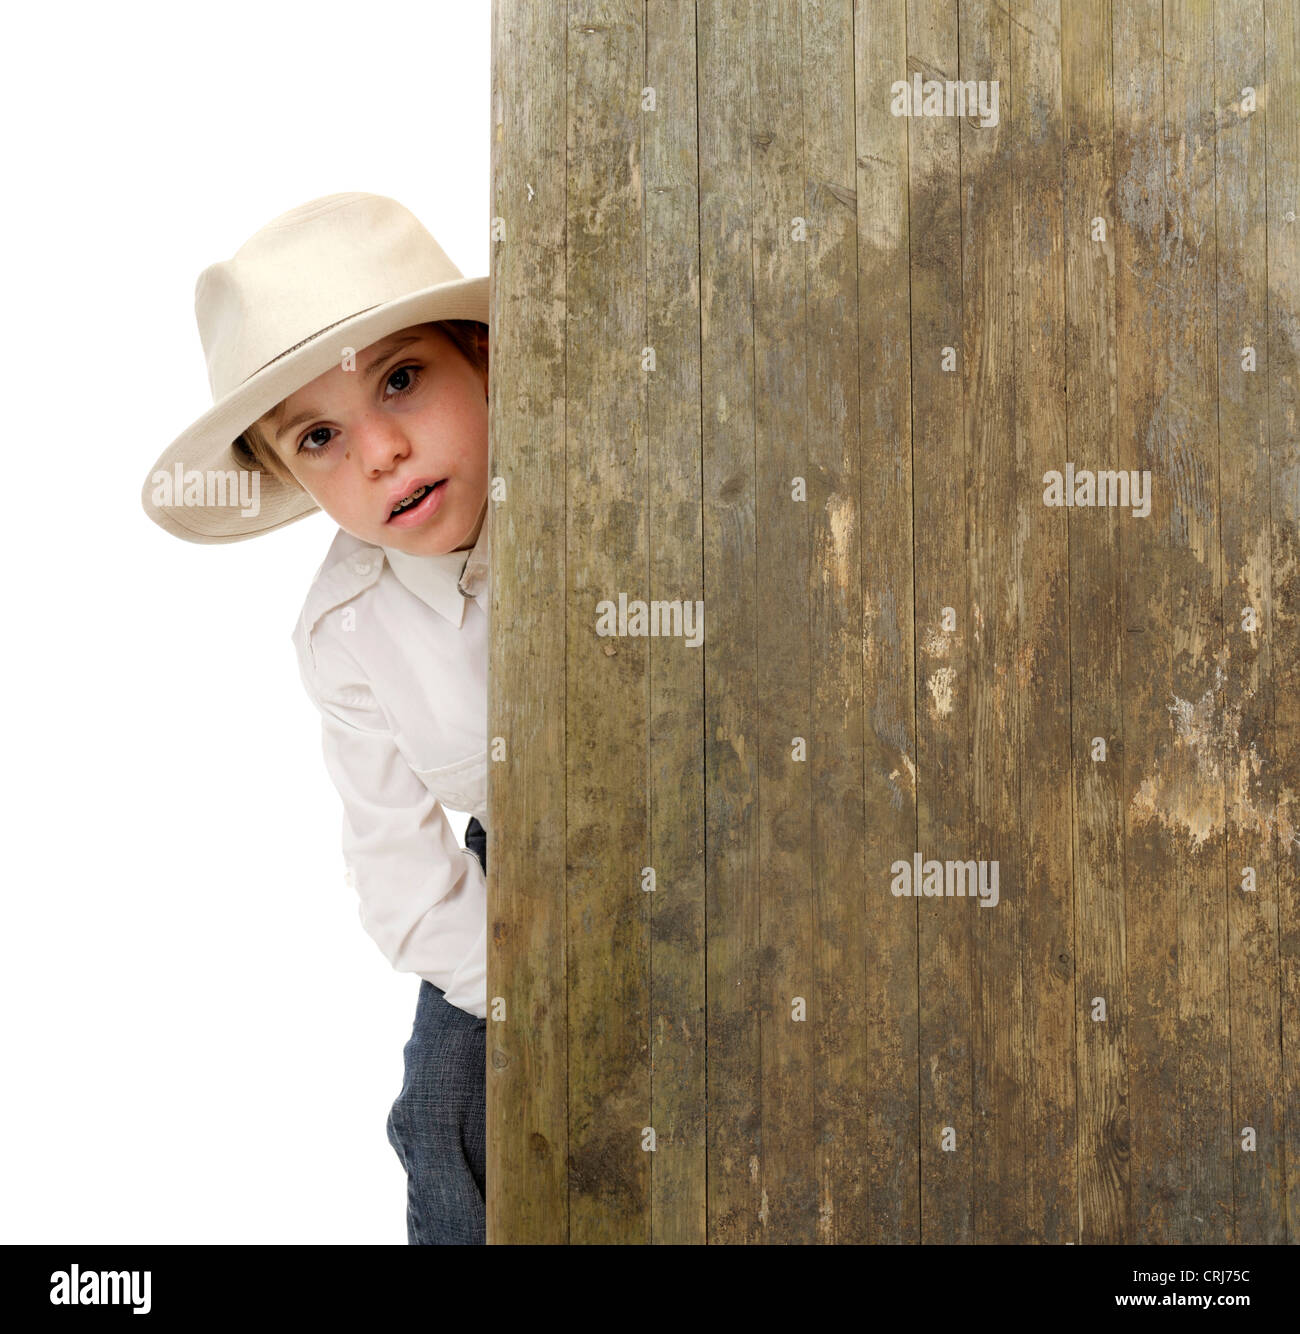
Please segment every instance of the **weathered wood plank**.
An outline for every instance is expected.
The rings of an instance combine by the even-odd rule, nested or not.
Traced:
[[[865,1016],[869,1066],[868,1175],[868,1240],[878,1244],[916,1243],[920,1235],[918,1066],[917,899],[895,897],[883,888],[891,865],[918,848],[916,820],[916,680],[914,636],[908,119],[888,114],[887,90],[907,69],[905,5],[858,2],[854,12],[857,102],[858,294],[862,481],[861,542],[863,699],[870,716],[865,738]]]
[[[811,685],[809,774],[812,794],[812,858],[810,883],[813,981],[805,1024],[814,1073],[812,1131],[817,1194],[815,1215],[802,1221],[798,1239],[828,1244],[865,1244],[868,1240],[867,1119],[870,1072],[866,1049],[866,897],[888,894],[883,868],[863,878],[864,819],[861,531],[863,510],[858,402],[857,218],[852,0],[823,5],[803,1],[800,8],[802,111],[805,141],[806,293],[807,327],[806,500],[793,503],[788,481],[783,496],[791,515],[806,514],[811,567],[808,591]]]
[[[699,0],[574,0],[566,9],[498,3],[494,11],[492,457],[496,494],[490,734],[506,744],[491,780],[488,1240],[513,1242],[1284,1241],[1300,1220],[1300,475],[1300,20],[1288,0],[1122,0],[905,0]],[[617,595],[707,603],[705,645],[594,634],[595,601]],[[911,77],[999,81],[1000,121],[890,114],[891,84]],[[1042,475],[1067,466],[1151,473],[1149,516],[1126,506],[1045,507]],[[890,894],[893,862],[998,862],[1000,903]]]
[[[951,356],[963,352],[958,128],[952,117],[935,116],[910,120],[912,377],[917,671],[917,849],[925,860],[965,859],[970,855],[969,658],[974,630],[969,589],[967,467],[963,425],[963,369]],[[917,902],[920,970],[921,1239],[927,1243],[973,1242],[972,970],[971,961],[972,904],[955,898],[923,897]],[[909,0],[907,79],[919,71],[923,80],[957,77],[957,10],[939,0]]]
[[[758,600],[756,583],[755,400],[750,174],[753,145],[750,106],[751,6],[743,0],[702,1],[697,7],[699,91],[702,460],[704,503],[704,583],[709,613],[705,663],[705,736],[707,953],[709,1242],[724,1244],[761,1241],[759,1010],[766,992],[759,953],[758,666],[756,659]]]
[[[1285,1134],[1286,1242],[1300,1241],[1300,837],[1300,604],[1300,11],[1291,0],[1269,0],[1265,5],[1266,134],[1268,407],[1271,495],[1272,653],[1277,809],[1274,834],[1279,914],[1279,956],[1281,999],[1280,1051]]]
[[[657,0],[646,9],[646,87],[653,90],[654,107],[642,113],[646,254],[646,345],[654,350],[655,370],[646,376],[650,531],[650,595],[657,599],[697,603],[704,608],[704,643],[689,648],[682,639],[650,640],[650,865],[656,889],[646,892],[651,912],[651,1122],[656,1132],[652,1197],[653,1241],[663,1244],[701,1244],[707,1237],[704,954],[705,950],[704,668],[710,613],[704,604],[700,460],[699,221],[694,8]]]
[[[494,1],[491,142],[493,244],[490,337],[490,476],[505,484],[504,499],[494,498],[488,689],[489,784],[486,1228],[488,1243],[559,1244],[568,1238],[568,1184],[564,724],[565,636],[565,473],[566,388],[564,311],[566,198],[564,16],[551,8]]]
[[[568,7],[568,186],[566,314],[567,438],[567,639],[566,703],[570,1200],[571,1243],[644,1243],[650,1241],[650,1152],[642,1137],[650,1119],[649,896],[641,889],[642,870],[650,861],[648,817],[649,637],[597,637],[597,604],[647,598],[649,487],[641,359],[646,329],[641,164],[641,90],[644,85],[643,6],[633,0],[572,0]]]
[[[808,599],[811,568],[808,506],[791,501],[792,478],[808,476],[806,246],[797,218],[807,216],[799,0],[778,0],[753,11],[749,101],[752,116],[753,296],[755,402],[756,572],[764,610],[757,623],[759,787],[759,908],[763,987],[760,1023],[762,1137],[759,1157],[760,1215],[765,1242],[803,1241],[818,1208],[813,1128],[813,1036],[791,1009],[814,988],[815,948],[811,895],[813,803],[808,750],[813,740],[810,714],[811,660]]]
[[[1154,0],[1115,8],[1113,32],[1116,196],[1115,258],[1119,445],[1121,469],[1151,471],[1151,512],[1123,529],[1123,599],[1118,612],[1124,632],[1122,749],[1125,834],[1123,853],[1126,923],[1128,994],[1127,1042],[1130,1124],[1130,1242],[1170,1241],[1167,1225],[1183,1182],[1184,1147],[1177,1115],[1177,880],[1170,870],[1171,839],[1144,796],[1142,784],[1160,772],[1168,742],[1169,584],[1166,567],[1174,503],[1164,439],[1167,325],[1175,310],[1164,295],[1171,280],[1165,247],[1162,69],[1154,54],[1162,49],[1161,5]],[[1086,1024],[1088,997],[1081,990],[1079,1021]]]
[[[1179,1097],[1185,1184],[1165,1235],[1177,1241],[1222,1242],[1232,1236],[1232,1178],[1229,1088],[1223,747],[1223,582],[1219,524],[1219,445],[1216,403],[1216,308],[1214,40],[1213,7],[1198,0],[1166,3],[1164,49],[1166,209],[1172,225],[1167,240],[1178,310],[1169,323],[1169,376],[1163,470],[1174,492],[1174,526],[1165,565],[1172,600],[1164,607],[1165,638],[1172,648],[1164,713],[1174,728],[1156,780],[1164,785],[1175,830],[1167,868],[1177,887]]]
[[[1014,463],[1014,342],[1012,212],[1012,126],[1003,115],[1002,90],[1010,90],[1011,26],[1007,9],[988,0],[963,0],[960,9],[960,79],[999,88],[998,123],[984,125],[972,110],[959,120],[961,157],[964,428],[969,510],[969,646],[971,827],[969,844],[957,856],[998,866],[998,898],[945,901],[945,910],[968,915],[972,963],[973,1232],[978,1242],[1014,1244],[1029,1240],[1026,1213],[1024,1023],[1021,934],[1025,904],[1019,833],[1019,773],[1008,759],[1021,751],[1019,692],[1016,675],[1019,650],[1018,545],[1023,490]]]
[[[1271,590],[1269,505],[1265,113],[1247,106],[1245,90],[1265,87],[1263,16],[1258,5],[1226,0],[1219,11],[1215,43],[1217,299],[1218,408],[1221,439],[1220,515],[1224,576],[1224,628],[1227,648],[1223,689],[1226,798],[1226,880],[1231,1054],[1229,1148],[1233,1165],[1234,1241],[1281,1244],[1285,1234],[1282,1098],[1279,1044],[1278,910],[1275,854],[1276,756],[1272,733]],[[1243,1132],[1248,1126],[1256,1138],[1255,1148],[1243,1148]],[[1245,347],[1256,360],[1247,366]]]
[[[1080,1241],[1122,1242],[1128,1226],[1126,1039],[1122,756],[1128,741],[1120,708],[1124,621],[1120,590],[1123,545],[1134,527],[1146,522],[1115,506],[1057,510],[1069,533],[1071,702],[1073,718],[1075,945]],[[1062,96],[1065,126],[1066,351],[1067,423],[1065,451],[1055,470],[1112,470],[1118,466],[1115,413],[1116,329],[1114,184],[1112,176],[1111,53],[1105,1],[1062,8]],[[1131,343],[1128,354],[1144,355]]]
[[[1066,458],[1063,159],[1060,8],[1058,0],[1028,0],[1012,7],[1011,124],[1016,156],[1013,177],[1015,312],[1014,386],[1016,473],[1021,490],[1015,567],[1021,612],[1015,683],[1021,694],[1020,787],[1021,880],[1025,1009],[1027,1223],[1031,1241],[1058,1244],[1079,1239],[1078,1178],[1076,1156],[1075,947],[1072,860],[1068,530],[1058,511],[1042,505],[1041,478]]]

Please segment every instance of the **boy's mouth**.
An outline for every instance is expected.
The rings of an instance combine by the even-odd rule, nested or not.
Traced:
[[[444,478],[434,482],[420,481],[410,487],[392,507],[386,521],[390,523],[399,521],[410,522],[423,517],[435,508],[441,497],[441,491],[448,479]]]

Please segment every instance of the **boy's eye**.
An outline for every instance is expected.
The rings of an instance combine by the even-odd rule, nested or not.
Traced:
[[[331,428],[323,427],[314,428],[304,434],[298,445],[298,452],[321,453],[331,440]],[[317,439],[324,434],[325,439]]]
[[[395,397],[412,391],[420,379],[421,369],[418,365],[410,364],[398,368],[391,372],[387,380],[386,387],[394,391],[390,396]]]
[[[418,386],[423,370],[418,364],[408,364],[393,370],[388,376],[385,387],[392,391],[385,397],[394,398],[411,393]],[[305,432],[298,443],[297,452],[311,454],[324,454],[333,438],[332,428],[320,426]]]

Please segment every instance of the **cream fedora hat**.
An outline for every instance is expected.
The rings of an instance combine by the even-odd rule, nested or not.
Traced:
[[[279,481],[233,448],[239,434],[288,396],[364,347],[407,326],[445,319],[489,320],[489,275],[465,278],[418,219],[395,199],[351,191],[315,199],[277,217],[253,235],[229,258],[203,270],[195,287],[195,309],[214,405],[175,439],[151,468],[141,493],[146,514],[168,532],[194,543],[218,543],[245,540],[298,520],[319,508],[304,491]]]

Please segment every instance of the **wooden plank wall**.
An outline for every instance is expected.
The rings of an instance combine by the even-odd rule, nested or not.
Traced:
[[[490,692],[489,1243],[1286,1242],[1300,1239],[1300,110],[1300,17],[1294,0],[697,0],[494,0],[492,438],[494,534]],[[913,79],[998,81],[999,118],[891,115],[892,84]],[[1045,472],[1149,470],[1150,510],[1044,504]],[[894,895],[895,864],[923,859],[998,862],[999,899]],[[598,602],[700,600],[705,638],[598,634]]]

